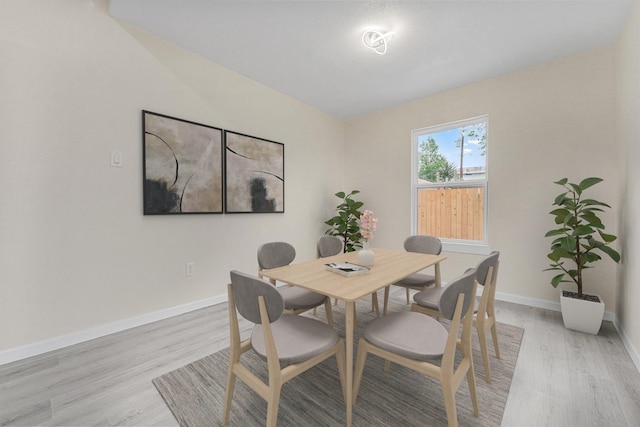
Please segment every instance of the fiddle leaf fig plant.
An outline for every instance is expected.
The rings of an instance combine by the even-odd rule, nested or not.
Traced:
[[[555,270],[561,273],[551,278],[551,285],[556,287],[561,283],[572,283],[576,285],[578,297],[583,299],[583,270],[591,268],[591,264],[602,259],[600,255],[605,254],[616,263],[620,261],[620,254],[609,245],[617,239],[615,235],[604,233],[605,227],[597,212],[603,212],[605,208],[611,208],[608,204],[592,199],[583,197],[585,190],[603,181],[600,177],[589,177],[577,184],[569,182],[567,177],[553,183],[563,187],[564,191],[556,197],[553,205],[558,207],[549,213],[554,216],[557,227],[547,232],[545,237],[552,237],[551,251],[546,255],[551,262],[550,267],[543,271]]]
[[[359,190],[354,190],[347,194],[343,191],[334,194],[342,201],[336,208],[336,215],[324,222],[331,227],[324,234],[341,237],[344,241],[343,252],[352,252],[362,247],[361,241],[362,237],[358,221],[362,213],[359,209],[363,206],[363,202],[357,201],[352,197],[359,193]]]

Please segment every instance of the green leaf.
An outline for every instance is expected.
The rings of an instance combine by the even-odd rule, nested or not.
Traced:
[[[577,227],[576,227],[572,234],[573,237],[580,238],[584,238],[584,236],[587,236],[592,234],[596,232],[595,231],[591,226],[587,225],[582,225]]]
[[[590,187],[603,181],[603,179],[595,177],[590,177],[582,180],[579,185],[579,188],[583,191]]]
[[[582,193],[582,189],[576,184],[572,183],[569,183],[569,184],[572,188],[574,192],[578,195],[580,195]]]
[[[556,205],[560,206],[564,205],[566,201],[570,200],[567,196],[566,198],[566,193],[562,193],[556,197],[553,204]]]
[[[597,248],[601,251],[607,254],[611,259],[617,263],[619,262],[621,257],[619,253],[611,247],[605,246],[604,246]]]
[[[562,280],[565,275],[564,273],[553,277],[551,281],[552,286],[555,288],[562,282],[564,281]]]
[[[561,257],[560,256],[557,252],[554,251],[548,254],[547,253],[547,257],[551,260],[555,262],[557,262],[559,261]]]
[[[565,229],[564,228],[562,229],[557,229],[548,231],[545,235],[545,237],[549,237],[559,235],[561,235],[565,233]]]
[[[593,199],[584,199],[580,201],[582,202],[581,203],[586,206],[602,206],[610,208],[611,207],[607,204]],[[603,210],[599,209],[597,209],[601,211]]]
[[[617,238],[617,236],[609,234],[607,234],[599,230],[598,231],[598,232],[601,237],[606,243],[610,243],[616,240]]]
[[[335,197],[336,196],[341,199],[343,199],[347,196],[346,195],[345,193],[341,191],[342,192],[335,193]]]
[[[575,250],[576,246],[576,240],[574,237],[570,236],[565,236],[567,237],[562,238],[560,242],[563,249],[568,252],[573,251]]]
[[[563,178],[560,180],[553,183],[564,186],[568,181],[568,179],[567,178]]]

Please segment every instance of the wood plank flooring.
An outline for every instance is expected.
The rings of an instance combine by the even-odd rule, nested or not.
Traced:
[[[151,383],[152,379],[228,346],[228,313],[226,304],[221,304],[28,359],[0,366],[0,426],[177,426],[176,421]],[[502,425],[522,427],[531,426],[640,426],[640,374],[633,364],[612,324],[606,321],[597,337],[567,330],[563,327],[560,313],[497,301],[497,317],[499,321],[523,327],[525,332]],[[391,297],[396,304],[404,305],[404,289],[392,289]],[[368,300],[358,301],[359,311],[366,311],[371,304]],[[243,322],[243,334],[247,333],[252,325]]]

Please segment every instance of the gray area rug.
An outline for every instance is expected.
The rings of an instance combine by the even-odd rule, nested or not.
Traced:
[[[358,397],[353,412],[353,426],[446,426],[447,422],[441,388],[438,382],[395,364],[387,374],[383,370],[383,362],[379,357],[368,355]],[[228,363],[228,348],[154,379],[153,383],[181,426],[192,427],[221,425]],[[474,417],[467,382],[463,382],[456,395],[459,426],[500,426],[524,330],[519,327],[498,323],[498,330],[501,359],[494,358],[493,347],[489,342],[492,376],[492,384],[486,383],[477,335],[473,333],[474,362],[480,417]],[[335,358],[331,358],[290,381],[283,386],[278,416],[278,426],[345,426],[346,412],[341,393]],[[244,384],[237,379],[229,426],[264,426],[266,419],[266,402]],[[243,362],[255,373],[266,379],[266,363],[250,352],[243,354]],[[357,339],[362,328],[372,317],[366,305],[359,302]],[[344,321],[343,304],[334,308],[334,320],[339,330]],[[318,316],[324,320],[324,313],[319,310]]]

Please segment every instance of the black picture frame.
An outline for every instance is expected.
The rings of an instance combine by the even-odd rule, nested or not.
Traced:
[[[225,213],[284,213],[285,208],[284,199],[284,144],[240,133],[224,130],[225,150]]]
[[[224,135],[222,129],[178,118],[143,110],[142,114],[143,126],[143,195],[144,215],[201,214],[223,213],[223,157]]]

